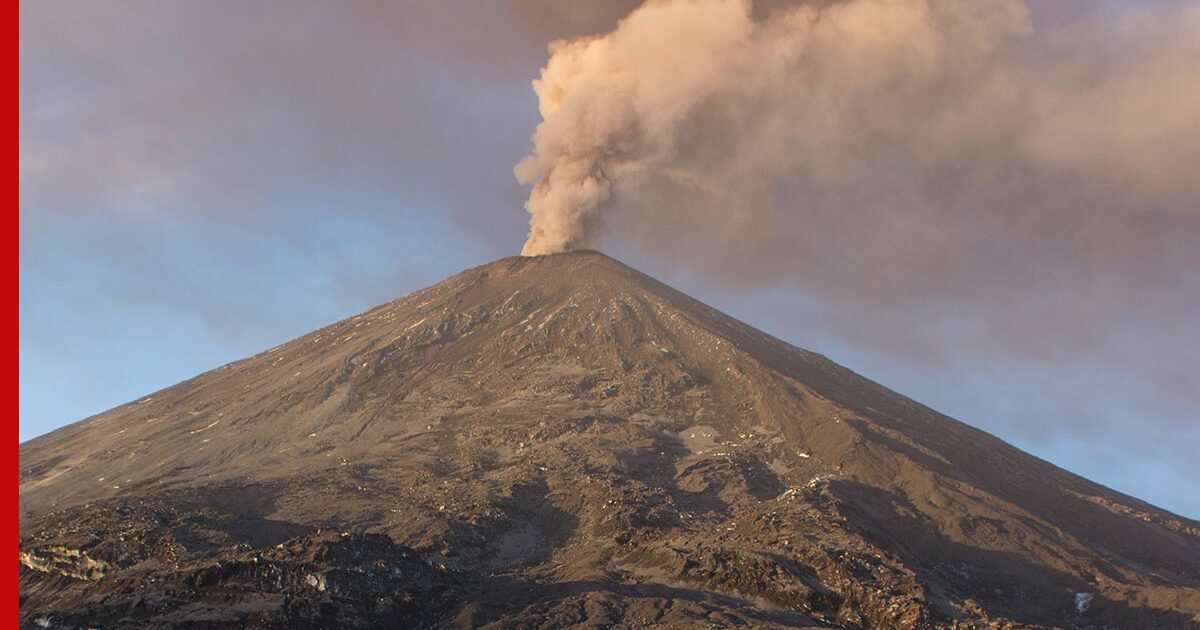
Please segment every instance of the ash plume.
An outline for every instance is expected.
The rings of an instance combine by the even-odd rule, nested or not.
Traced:
[[[1022,0],[874,0],[757,4],[747,0],[659,0],[638,7],[609,34],[552,42],[549,61],[534,84],[542,120],[533,136],[533,150],[514,169],[519,181],[533,186],[526,207],[532,218],[523,254],[534,255],[589,246],[608,228],[626,240],[743,250],[752,264],[781,255],[774,241],[806,245],[804,233],[893,232],[920,250],[926,240],[943,252],[948,232],[968,228],[1037,239],[1085,217],[1122,222],[1197,214],[1197,188],[1187,166],[1200,159],[1200,6],[1176,3],[1137,7],[1096,5],[1043,28]],[[1091,249],[1112,234],[1075,235],[1067,243]]]

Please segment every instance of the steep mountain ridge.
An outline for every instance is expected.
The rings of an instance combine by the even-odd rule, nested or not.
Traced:
[[[821,357],[764,334],[601,254],[586,252],[502,259],[21,446],[22,572],[25,617],[85,615],[121,623],[185,624],[199,600],[207,623],[274,625],[341,624],[597,626],[643,618],[656,625],[900,627],[971,625],[1186,627],[1200,615],[1200,524],[1093,484],[875,384]],[[310,549],[320,527],[353,535],[380,534],[391,544],[435,567],[421,582],[445,598],[426,609],[393,603],[414,587],[402,580],[363,592],[394,602],[380,613],[349,585],[335,595],[295,576],[255,587],[279,597],[235,604],[213,594],[228,580],[251,580],[236,570],[206,586],[180,582],[217,566],[237,566],[257,557],[283,575],[334,575],[353,566],[287,568],[291,559],[258,553],[281,543]],[[151,578],[165,590],[159,604],[128,614],[129,583],[142,588]]]

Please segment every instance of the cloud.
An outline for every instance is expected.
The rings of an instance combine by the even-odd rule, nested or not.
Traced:
[[[210,217],[265,210],[264,196],[291,185],[385,185],[398,202],[425,200],[420,195],[460,191],[449,207],[468,223],[478,218],[468,205],[520,197],[506,166],[525,139],[526,129],[508,122],[532,116],[523,86],[542,56],[546,39],[611,26],[630,6],[615,2],[605,9],[518,2],[413,4],[294,2],[127,2],[118,6],[68,0],[22,5],[21,176],[25,213],[102,211],[129,214],[194,213]]]

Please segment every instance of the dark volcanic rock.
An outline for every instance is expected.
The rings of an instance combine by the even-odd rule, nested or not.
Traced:
[[[1200,524],[1093,484],[879,386],[822,358],[765,335],[598,253],[505,259],[21,445],[21,621],[27,627],[389,627],[791,627],[912,628],[958,627],[1193,628],[1200,614]]]
[[[77,576],[78,581],[64,581],[53,571],[23,570],[22,577],[32,590],[46,590],[58,604],[51,612],[29,611],[23,618],[43,627],[103,627],[107,628],[192,627],[319,628],[432,627],[457,603],[459,580],[447,569],[429,564],[411,550],[398,546],[385,535],[322,531],[287,540],[274,547],[258,550],[236,546],[182,562],[176,555],[122,568],[111,565],[111,575]],[[54,549],[44,549],[41,558],[54,555]]]

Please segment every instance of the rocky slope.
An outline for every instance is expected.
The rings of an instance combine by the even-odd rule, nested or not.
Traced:
[[[30,627],[711,627],[715,626],[885,628],[951,627],[1182,628],[1200,624],[1200,524],[1091,483],[877,385],[821,357],[759,332],[599,253],[504,259],[21,445],[21,622]]]

